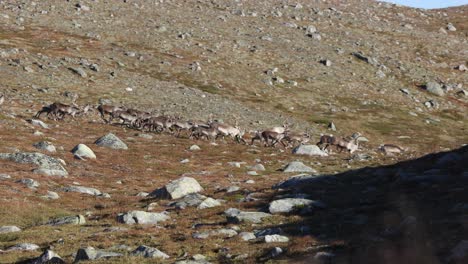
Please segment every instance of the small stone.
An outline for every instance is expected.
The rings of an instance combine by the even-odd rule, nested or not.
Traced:
[[[75,192],[92,195],[97,196],[98,196],[102,195],[101,191],[98,190],[94,188],[79,186],[70,186],[68,187],[62,188],[61,190],[65,192]]]
[[[310,207],[315,205],[319,207],[323,207],[324,206],[320,203],[312,200],[300,198],[286,198],[282,199],[276,200],[270,203],[269,208],[270,213],[274,214],[275,213],[290,213],[295,210],[302,209],[306,207]]]
[[[293,149],[292,153],[298,155],[319,156],[324,157],[328,156],[328,154],[320,149],[317,145],[301,145]]]
[[[256,165],[250,167],[249,169],[253,171],[264,171],[266,170],[264,166],[265,165],[260,164],[256,164]]]
[[[45,129],[48,129],[49,127],[48,125],[43,122],[44,121],[39,120],[31,119],[33,120],[29,120],[29,121],[32,125],[41,127]]]
[[[230,193],[238,191],[241,189],[239,186],[231,186],[227,188],[226,191],[228,193]]]
[[[50,250],[46,250],[42,255],[28,263],[33,264],[65,264],[65,260],[64,262],[59,255],[54,252]]]
[[[244,222],[261,223],[263,218],[268,217],[272,216],[271,215],[263,212],[244,212],[234,208],[230,208],[224,212],[226,216],[228,222],[238,224],[236,223]]]
[[[69,68],[69,70],[78,75],[84,78],[87,77],[87,73],[81,68],[80,67],[76,68]]]
[[[251,176],[258,176],[259,174],[255,171],[248,171],[247,174]]]
[[[109,252],[98,250],[92,247],[88,247],[84,248],[81,248],[77,251],[74,263],[76,263],[83,260],[89,260],[106,259],[112,257],[120,257],[124,255],[122,254],[113,252]]]
[[[40,248],[38,245],[30,243],[23,243],[12,246],[6,250],[8,251],[32,251],[36,250]]]
[[[454,27],[452,23],[449,23],[446,28],[448,28],[446,29],[453,32],[457,30],[455,26]]]
[[[192,151],[197,151],[202,149],[197,145],[193,145],[191,146],[190,146],[189,150]]]

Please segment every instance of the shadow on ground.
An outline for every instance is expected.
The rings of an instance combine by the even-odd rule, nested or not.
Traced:
[[[310,236],[318,241],[318,246],[300,249],[309,253],[299,255],[289,254],[287,263],[391,263],[408,264],[422,263],[426,264],[437,263],[468,263],[468,249],[465,250],[467,256],[458,259],[451,257],[453,247],[468,237],[468,145],[456,150],[427,155],[416,159],[402,162],[392,165],[372,168],[368,167],[334,175],[311,176],[288,180],[277,185],[278,191],[277,195],[291,195],[306,194],[312,199],[321,201],[326,204],[326,209],[314,209],[302,214],[302,221],[279,226],[286,236]]]

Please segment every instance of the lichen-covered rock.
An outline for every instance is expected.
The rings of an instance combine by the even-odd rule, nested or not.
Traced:
[[[140,211],[131,211],[126,213],[122,213],[117,216],[117,221],[121,223],[130,224],[156,224],[159,222],[165,221],[170,219],[170,216],[165,213],[155,213]]]
[[[129,148],[128,147],[123,141],[113,134],[112,133],[108,133],[108,134],[96,140],[95,144],[99,146],[105,147],[113,149],[122,149],[126,150]]]
[[[149,196],[165,199],[176,199],[181,198],[189,194],[196,193],[203,191],[203,189],[199,183],[193,178],[189,177],[182,177],[167,184],[162,188],[156,190],[152,192]]]
[[[62,164],[58,159],[45,155],[41,153],[0,153],[0,159],[4,159],[12,161],[18,163],[27,163],[34,164],[38,166],[38,168],[33,170],[34,174],[35,173],[43,174],[51,176],[59,176],[64,177],[68,176],[68,172],[65,169]]]
[[[146,258],[154,258],[167,259],[170,257],[167,254],[155,248],[150,247],[143,245],[141,245],[131,253],[131,255],[136,256],[140,256]]]
[[[73,148],[72,151],[72,152],[75,156],[76,157],[80,159],[96,159],[96,155],[95,154],[89,147],[84,144],[79,144]]]

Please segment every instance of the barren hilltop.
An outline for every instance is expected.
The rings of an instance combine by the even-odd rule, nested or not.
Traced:
[[[426,10],[367,0],[334,1],[224,0],[9,1],[0,2],[0,263],[68,263],[84,261],[100,263],[468,263],[467,217],[468,213],[468,39],[468,6]]]

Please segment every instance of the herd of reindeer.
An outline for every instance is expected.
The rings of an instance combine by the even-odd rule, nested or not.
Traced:
[[[107,105],[100,105],[96,107],[89,105],[82,107],[75,104],[69,105],[56,102],[55,103],[45,106],[35,114],[34,118],[38,118],[45,113],[47,117],[54,120],[63,120],[66,116],[75,117],[84,115],[96,109],[105,123],[111,123],[116,119],[118,124],[142,131],[147,131],[161,133],[169,133],[179,137],[184,135],[191,139],[199,139],[214,140],[220,138],[230,138],[240,143],[253,145],[257,141],[261,142],[266,147],[274,147],[279,146],[285,148],[292,148],[309,142],[311,138],[308,130],[304,133],[299,133],[291,131],[287,122],[281,126],[275,127],[261,131],[253,131],[247,132],[236,125],[232,126],[218,121],[211,118],[206,122],[200,121],[185,121],[178,117],[163,115],[157,115],[147,112],[129,108]],[[355,152],[359,147],[359,135],[345,138],[337,137],[330,135],[321,135],[320,140],[317,144],[324,152],[330,146],[334,147],[340,152],[344,150],[350,153]],[[390,152],[400,152],[401,148],[391,145],[385,145]]]

